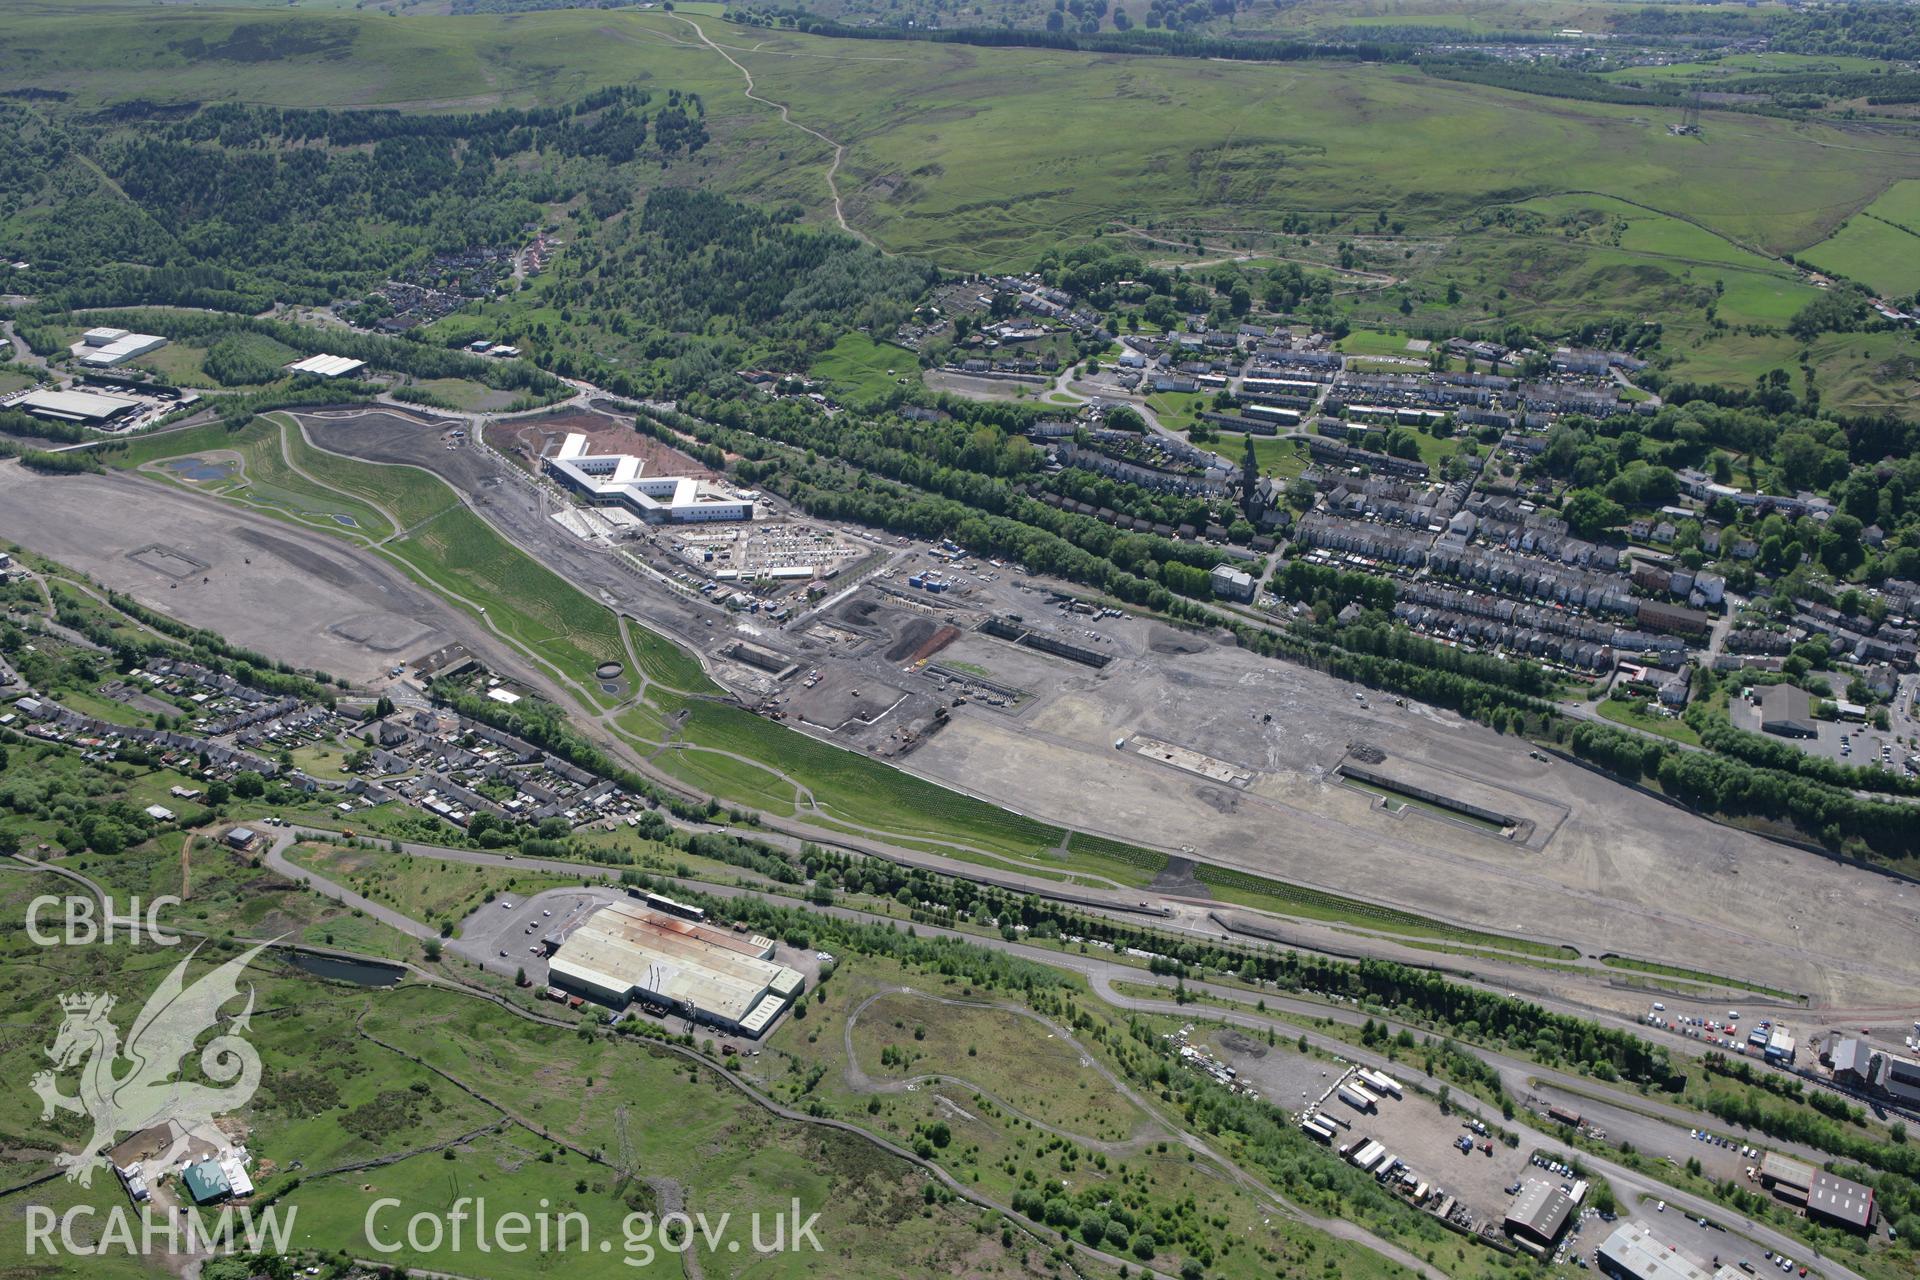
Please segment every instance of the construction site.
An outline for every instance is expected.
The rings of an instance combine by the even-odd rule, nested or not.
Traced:
[[[551,519],[574,499],[490,447],[447,447],[441,424],[381,409],[300,413],[316,446],[358,458],[423,467],[450,482],[475,512],[591,598],[686,647],[744,706],[805,733],[1032,817],[1163,852],[1186,894],[1207,892],[1183,870],[1195,863],[1321,889],[1452,923],[1583,951],[1648,956],[1711,973],[1739,974],[1843,1008],[1900,1002],[1911,986],[1898,943],[1910,929],[1910,902],[1876,876],[1697,816],[1447,712],[1372,692],[1299,664],[1258,657],[1221,632],[1180,628],[1085,599],[1074,589],[949,543],[915,541],[793,516],[766,502],[765,519],[865,552],[831,577],[765,594],[720,586],[688,564],[686,529],[649,526],[667,545],[583,541]],[[62,524],[34,506],[46,491],[24,479],[0,495],[1,529],[163,606],[187,603],[188,587],[125,558],[155,539],[156,511],[196,526],[159,539],[211,565],[201,549],[258,522],[257,542],[294,541],[340,566],[341,583],[393,578],[378,613],[329,594],[333,577],[304,578],[298,607],[315,609],[313,629],[285,627],[285,588],[249,600],[238,619],[218,614],[237,597],[208,598],[209,613],[179,613],[275,654],[352,674],[370,668],[375,650],[340,635],[372,618],[406,620],[414,634],[380,642],[383,664],[444,646],[433,623],[505,674],[519,669],[481,628],[418,596],[373,556],[133,477],[79,477],[61,484],[153,494],[144,520],[105,555],[99,529],[55,537]],[[1538,972],[1636,1014],[1645,1007],[1637,988]],[[136,510],[137,501],[101,494],[99,510]]]

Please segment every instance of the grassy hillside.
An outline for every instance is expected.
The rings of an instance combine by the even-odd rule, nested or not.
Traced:
[[[1841,227],[1832,236],[1807,250],[1801,257],[1819,270],[1845,276],[1890,296],[1908,296],[1920,290],[1920,182],[1904,181],[1896,184]]]
[[[806,123],[851,146],[841,184],[855,220],[887,244],[955,265],[1016,261],[1061,238],[1092,233],[1108,219],[1182,221],[1206,226],[1275,225],[1284,215],[1391,211],[1414,228],[1447,226],[1484,203],[1571,190],[1598,191],[1688,216],[1735,240],[1776,251],[1802,246],[1920,163],[1920,145],[1857,147],[1835,129],[1756,117],[1715,118],[1703,139],[1675,137],[1644,109],[1546,99],[1434,79],[1406,67],[1290,64],[1285,67],[912,44],[842,50],[832,42],[776,36],[740,56],[765,95],[789,102]],[[831,78],[818,73],[826,57],[835,59]]]
[[[849,221],[891,249],[926,255],[952,267],[1023,266],[1046,247],[1096,234],[1110,219],[1198,227],[1274,227],[1291,213],[1342,219],[1384,208],[1416,230],[1457,230],[1459,218],[1485,204],[1576,190],[1603,192],[1690,217],[1739,241],[1777,252],[1811,245],[1899,178],[1920,177],[1920,143],[1879,135],[1868,144],[1833,127],[1750,116],[1710,117],[1704,138],[1674,138],[1649,110],[1529,96],[1429,77],[1410,67],[1296,63],[1280,66],[899,42],[839,41],[739,28],[655,11],[555,11],[461,18],[100,6],[84,9],[18,8],[0,34],[0,84],[70,93],[69,108],[144,98],[160,102],[257,101],[291,105],[398,105],[433,111],[552,101],[612,83],[664,83],[701,94],[717,146],[675,181],[697,181],[762,201],[795,200],[827,217],[829,145],[743,95],[743,75],[701,39],[702,30],[752,73],[758,95],[790,106],[795,122],[849,147],[838,180]]]

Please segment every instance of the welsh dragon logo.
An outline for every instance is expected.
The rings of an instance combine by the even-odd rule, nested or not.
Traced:
[[[261,944],[213,970],[188,987],[184,976],[197,947],[169,973],[135,1019],[124,1046],[110,1016],[116,1000],[112,995],[70,991],[60,999],[64,1017],[48,1055],[56,1066],[36,1073],[30,1085],[43,1101],[43,1121],[62,1111],[89,1116],[95,1129],[80,1151],[56,1157],[68,1180],[90,1187],[94,1168],[109,1164],[106,1154],[121,1135],[166,1126],[172,1139],[160,1162],[169,1165],[185,1157],[194,1138],[219,1149],[228,1143],[213,1121],[247,1103],[258,1088],[262,1069],[257,1051],[243,1038],[253,1007],[253,988],[248,985],[245,1008],[199,1050],[200,1071],[218,1086],[176,1079],[199,1038],[217,1024],[222,1006],[239,996],[239,977],[265,944]],[[60,1092],[59,1075],[79,1067],[77,1096]]]

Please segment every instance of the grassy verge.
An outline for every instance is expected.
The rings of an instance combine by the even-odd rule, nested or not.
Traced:
[[[503,895],[532,893],[579,883],[579,878],[545,871],[520,870],[314,842],[303,842],[287,852],[291,863],[346,887],[371,900],[382,902],[420,922],[452,927],[457,934],[459,924],[481,906]]]
[[[1699,735],[1682,720],[1652,711],[1645,700],[1622,701],[1606,697],[1595,704],[1596,711],[1602,718],[1615,723],[1693,746],[1700,746]]]
[[[1737,989],[1792,1002],[1804,1002],[1807,997],[1802,994],[1721,975],[1655,962],[1609,954],[1601,956],[1601,963],[1611,968],[1664,977],[1669,977],[1710,984],[1726,988]]]
[[[1554,959],[1578,959],[1578,953],[1570,948],[1455,926],[1426,917],[1248,873],[1206,865],[1196,867],[1196,877],[1224,901],[1295,917],[1354,925],[1374,931],[1450,940]]]

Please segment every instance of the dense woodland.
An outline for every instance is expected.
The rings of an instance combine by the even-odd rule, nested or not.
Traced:
[[[765,211],[701,191],[669,187],[655,190],[628,216],[580,225],[580,234],[540,294],[546,308],[559,310],[559,328],[542,324],[524,339],[554,371],[587,377],[623,395],[738,390],[736,371],[746,363],[765,363],[784,370],[805,368],[816,354],[858,323],[889,329],[908,313],[937,276],[932,267],[907,258],[889,257],[843,234],[803,228],[797,207]]]
[[[1569,523],[1586,537],[1623,524],[1630,508],[1659,506],[1674,499],[1679,468],[1698,468],[1718,481],[1785,495],[1808,491],[1829,494],[1839,510],[1825,521],[1789,517],[1763,507],[1742,512],[1727,500],[1710,505],[1705,514],[1756,542],[1758,554],[1751,569],[1734,568],[1737,588],[1747,589],[1758,572],[1778,579],[1771,594],[1789,594],[1805,586],[1806,575],[1792,576],[1803,565],[1866,584],[1920,577],[1920,457],[1915,456],[1911,427],[1877,420],[1841,421],[1790,409],[1780,412],[1695,401],[1666,406],[1654,415],[1591,420],[1572,415],[1549,431],[1545,450],[1527,464],[1526,471],[1569,484],[1565,502]],[[1677,549],[1691,567],[1706,562],[1698,548],[1700,523],[1684,521]],[[1861,535],[1872,524],[1888,536],[1876,548]]]
[[[1920,56],[1920,17],[1910,5],[1883,0],[1802,8],[1759,16],[1731,6],[1715,11],[1693,6],[1651,5],[1614,18],[1613,29],[1635,35],[1659,37],[1714,36],[1733,38],[1766,35],[1772,48],[1785,52],[1854,56],[1905,61]]]
[[[520,246],[547,217],[549,208],[585,196],[609,216],[625,208],[630,192],[706,144],[699,98],[671,90],[659,101],[646,89],[610,89],[560,108],[465,115],[212,107],[185,116],[132,109],[52,124],[34,106],[0,104],[0,198],[11,250],[34,264],[26,284],[49,301],[73,307],[159,302],[258,312],[275,301],[326,302],[438,254]]]

